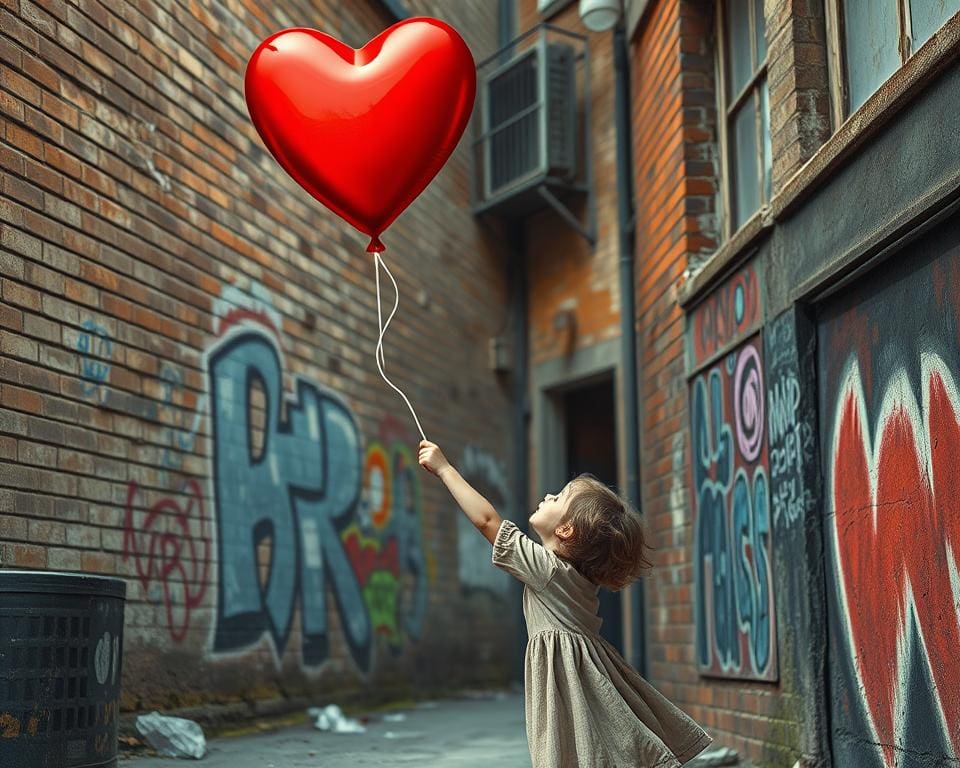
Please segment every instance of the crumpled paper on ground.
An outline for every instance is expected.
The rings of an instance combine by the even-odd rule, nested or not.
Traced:
[[[314,725],[318,730],[339,733],[362,733],[367,730],[358,720],[345,717],[339,707],[333,703],[323,708],[311,707],[308,711],[308,715],[315,720]]]
[[[736,751],[728,747],[720,747],[701,753],[686,764],[686,768],[716,768],[722,766],[731,766],[739,764],[739,757]]]
[[[206,743],[202,728],[196,723],[188,719],[165,716],[155,711],[147,715],[141,715],[136,718],[135,727],[151,746],[161,754],[168,757],[202,759],[206,752]]]

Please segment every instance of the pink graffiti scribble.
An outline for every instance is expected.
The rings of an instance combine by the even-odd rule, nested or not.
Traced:
[[[761,451],[764,433],[764,398],[761,365],[757,348],[747,344],[739,354],[734,381],[734,397],[735,423],[739,448],[745,460],[751,462],[755,460]]]
[[[134,502],[139,490],[137,483],[133,482],[129,485],[126,508],[123,555],[125,561],[133,555],[139,581],[146,592],[154,581],[162,584],[169,633],[175,642],[181,642],[189,629],[191,611],[201,604],[207,589],[210,565],[210,541],[207,529],[207,520],[199,484],[191,478],[183,490],[188,499],[184,509],[174,498],[164,498],[156,502],[146,514],[139,531],[134,526]],[[172,591],[179,588],[183,593],[183,599],[177,602]],[[181,608],[179,621],[174,613],[175,605]],[[194,517],[198,523],[199,530],[194,534]],[[161,526],[169,530],[158,530]]]

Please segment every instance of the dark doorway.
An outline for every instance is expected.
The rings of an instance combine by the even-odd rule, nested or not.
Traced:
[[[612,378],[569,391],[563,396],[563,407],[566,430],[566,475],[568,479],[584,472],[589,472],[611,488],[617,488],[617,444],[614,387]],[[603,621],[600,634],[623,654],[623,633],[621,603],[621,594],[601,588],[599,592],[599,613]]]

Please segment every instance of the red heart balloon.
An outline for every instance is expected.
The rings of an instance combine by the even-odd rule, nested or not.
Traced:
[[[263,41],[250,57],[245,74],[245,97],[252,120],[263,141],[282,167],[307,191],[335,213],[372,238],[368,251],[383,251],[378,235],[419,195],[445,163],[463,133],[473,107],[476,88],[475,63],[467,45],[452,27],[434,18],[418,17],[397,23],[357,50],[316,29],[294,28],[277,32]]]

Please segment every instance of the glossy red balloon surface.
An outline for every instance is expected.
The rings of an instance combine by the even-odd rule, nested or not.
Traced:
[[[320,31],[303,28],[286,29],[265,39],[253,53],[246,68],[245,95],[251,118],[264,143],[284,169],[316,199],[373,239],[367,250],[383,250],[377,237],[426,187],[446,161],[462,135],[473,108],[476,86],[475,64],[467,45],[452,27],[436,19],[421,17],[400,21],[357,50]]]

